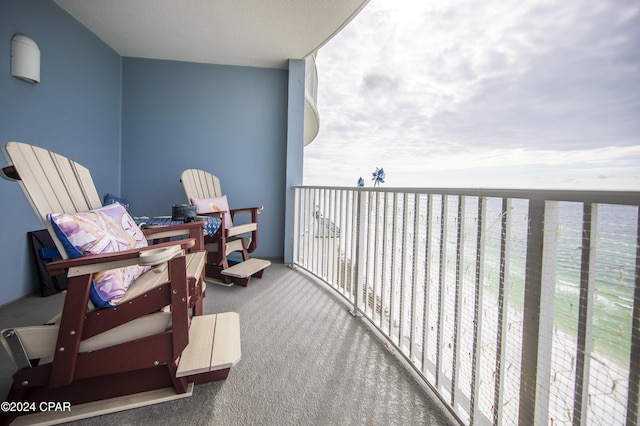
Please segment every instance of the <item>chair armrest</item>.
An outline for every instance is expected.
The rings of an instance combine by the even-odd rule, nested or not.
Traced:
[[[242,213],[251,213],[256,212],[259,214],[264,208],[264,206],[258,206],[254,207],[249,207],[234,209],[230,209],[231,214]]]
[[[208,217],[222,217],[222,215],[229,211],[224,210],[220,210],[218,211],[212,212],[198,213],[197,216]]]
[[[151,246],[118,252],[86,256],[70,259],[54,261],[47,264],[47,268],[53,276],[68,271],[68,276],[75,276],[98,272],[121,267],[140,264],[140,255],[146,251],[157,250],[166,247],[180,246],[183,249],[188,249],[194,246],[196,243],[194,239],[190,238],[188,239],[161,243]]]
[[[143,233],[147,239],[154,239],[161,240],[165,238],[189,234],[189,239],[195,239],[195,244],[189,248],[192,248],[197,251],[204,249],[204,223],[196,221],[197,222],[191,222],[180,224],[163,226],[151,227],[143,229]],[[155,248],[158,244],[153,244]]]
[[[139,255],[139,264],[142,266],[155,266],[167,262],[175,257],[183,254],[182,246],[176,245],[168,247],[154,248],[150,250],[141,251]]]
[[[143,232],[145,236],[151,237],[155,234],[163,233],[169,231],[179,231],[183,230],[186,231],[190,231],[193,229],[203,228],[203,223],[197,222],[189,222],[181,224],[170,225],[144,228]],[[174,235],[179,235],[178,233]]]
[[[235,209],[231,209],[231,216],[234,220],[236,214],[250,214],[251,219],[250,219],[252,223],[256,223],[257,225],[258,220],[258,216],[263,208],[263,206],[257,206],[259,207],[254,207]],[[257,232],[253,230],[253,236],[254,240],[257,240]],[[256,242],[251,244],[255,246]]]

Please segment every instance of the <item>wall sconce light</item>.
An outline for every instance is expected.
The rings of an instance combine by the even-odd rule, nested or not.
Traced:
[[[19,34],[15,34],[12,39],[11,62],[11,75],[22,79],[30,83],[36,83],[40,82],[40,51],[37,44],[31,38]]]

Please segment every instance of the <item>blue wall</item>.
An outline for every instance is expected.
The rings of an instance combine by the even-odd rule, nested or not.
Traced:
[[[283,257],[283,246],[287,128],[287,95],[288,71],[280,70],[130,58],[123,58],[123,120],[122,195],[131,202],[133,213],[139,215],[169,215],[173,204],[188,202],[179,179],[184,169],[195,168],[208,171],[220,178],[223,191],[228,197],[231,208],[249,207],[261,205],[265,207],[259,218],[259,246],[254,256]]]
[[[109,191],[117,193],[120,189],[121,57],[51,1],[25,0],[0,0],[0,144],[13,140],[41,146],[72,158],[89,168],[100,193]],[[0,179],[0,197],[3,201],[0,211],[1,232],[0,249],[0,305],[38,289],[27,242],[26,232],[44,227],[36,217],[17,183]],[[41,52],[41,83],[31,84],[10,75],[11,39],[15,33],[27,35],[37,43]],[[2,167],[8,163],[2,160]]]

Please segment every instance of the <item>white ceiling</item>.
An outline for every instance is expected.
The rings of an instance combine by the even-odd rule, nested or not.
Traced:
[[[122,56],[272,68],[287,68],[287,59],[302,59],[318,49],[340,30],[367,4],[369,0],[55,0],[55,2]]]

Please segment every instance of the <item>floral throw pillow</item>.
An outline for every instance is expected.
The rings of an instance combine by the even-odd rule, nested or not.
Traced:
[[[225,225],[225,229],[228,229],[233,226],[232,219],[229,209],[228,201],[226,194],[220,197],[208,198],[205,199],[191,198],[191,204],[195,206],[197,214],[223,211],[227,212],[224,215]]]
[[[86,212],[74,213],[55,213],[47,215],[56,234],[61,241],[69,257],[74,258],[82,256],[117,252],[147,246],[147,242],[142,232],[123,206],[117,203]],[[132,282],[150,268],[133,265],[102,272],[95,274],[91,294],[92,301],[99,307],[107,307],[117,305],[119,301],[124,295]]]

